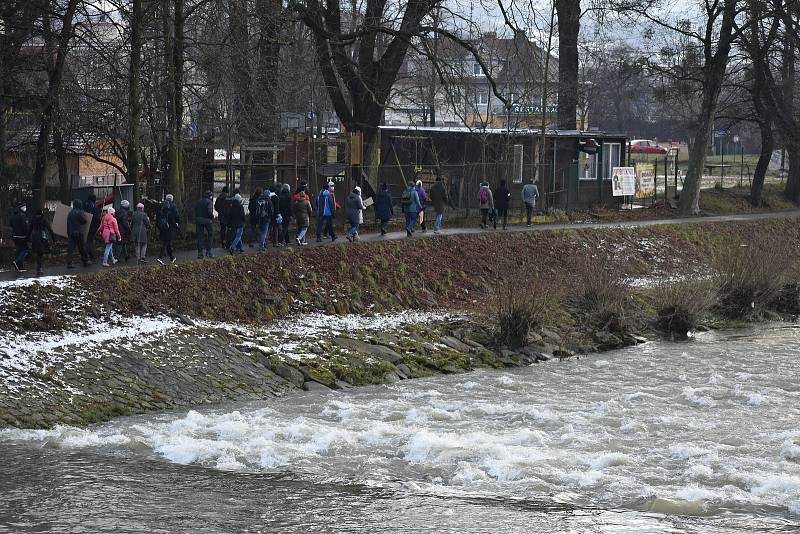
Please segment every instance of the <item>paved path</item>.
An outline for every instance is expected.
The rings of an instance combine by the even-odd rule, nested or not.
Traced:
[[[507,232],[531,232],[571,229],[624,228],[676,224],[690,224],[784,219],[800,217],[800,210],[746,214],[695,217],[600,223],[583,223],[541,224],[530,227],[516,225],[508,227]],[[99,262],[86,268],[67,269],[63,266],[45,266],[44,275],[66,275],[79,273],[139,267],[135,260],[119,263],[115,266],[107,268],[100,266]],[[4,270],[0,271],[0,282],[35,277],[35,265],[30,257],[26,261],[27,272],[20,274],[3,266]],[[440,235],[464,235],[497,232],[503,232],[503,230],[485,230],[478,228],[462,227],[441,230]],[[381,236],[377,234],[363,234],[361,240],[367,242],[406,239],[406,231],[400,231]],[[176,251],[177,262],[199,261],[196,251]],[[418,228],[413,239],[434,237],[436,235],[430,230],[423,234]],[[217,256],[224,256],[228,254],[223,248],[217,248],[212,252]],[[311,238],[309,246],[323,246],[330,245],[329,239],[317,245]],[[160,250],[160,244],[155,240],[149,249],[151,253],[156,250]],[[245,254],[260,253],[259,249],[247,247]],[[336,243],[347,243],[343,233]],[[150,257],[148,265],[157,264],[154,257]],[[270,252],[280,249],[269,247]]]

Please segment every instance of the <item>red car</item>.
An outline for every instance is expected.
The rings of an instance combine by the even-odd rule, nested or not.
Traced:
[[[651,140],[643,140],[632,140],[630,146],[630,153],[655,154],[664,155],[668,153],[669,149],[658,145],[658,144]]]

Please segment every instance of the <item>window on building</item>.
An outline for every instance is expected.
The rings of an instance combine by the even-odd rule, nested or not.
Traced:
[[[483,76],[483,71],[480,64],[478,63],[473,63],[473,75],[476,76]]]
[[[593,180],[597,178],[597,164],[598,160],[597,154],[588,154],[584,152],[579,152],[579,179],[584,180]]]
[[[621,143],[605,143],[602,148],[603,154],[603,178],[610,181],[612,174],[612,167],[620,167],[621,157]]]
[[[489,96],[488,92],[484,91],[479,91],[477,94],[477,102],[478,104],[483,106],[488,105],[489,101]]]

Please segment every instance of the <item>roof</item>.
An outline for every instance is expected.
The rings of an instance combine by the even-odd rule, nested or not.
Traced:
[[[470,128],[462,126],[456,127],[440,127],[418,126],[408,125],[410,126],[379,126],[380,130],[385,131],[395,131],[413,133],[448,133],[478,135],[511,135],[521,137],[528,137],[541,136],[541,129],[518,129],[492,128],[482,129]],[[590,131],[572,130],[546,130],[544,134],[548,137],[555,137],[606,138],[610,137],[619,138],[627,138],[626,134],[598,131],[594,130]]]

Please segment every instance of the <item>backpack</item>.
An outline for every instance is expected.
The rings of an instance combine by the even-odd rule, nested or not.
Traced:
[[[479,192],[479,201],[482,205],[487,203],[489,199],[488,196],[488,191],[486,188],[482,187]]]
[[[161,206],[159,213],[159,216],[157,220],[157,225],[160,230],[164,231],[169,230],[170,227],[168,217],[167,209],[165,206]]]
[[[267,201],[263,198],[259,198],[256,202],[255,210],[254,214],[257,220],[262,221],[269,217],[267,205]]]
[[[402,206],[404,210],[410,206],[412,202],[411,190],[407,189],[405,190],[404,190],[401,196],[401,206]]]

